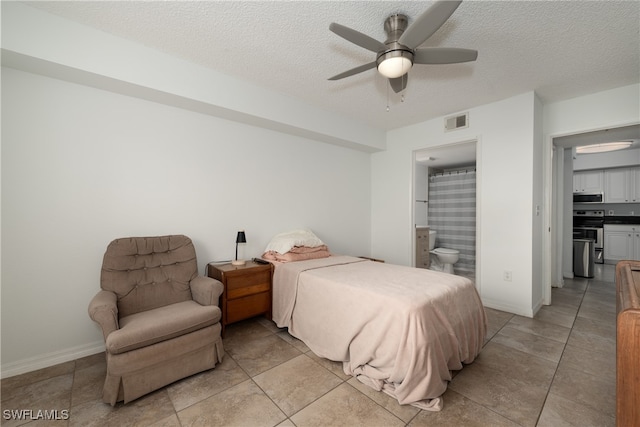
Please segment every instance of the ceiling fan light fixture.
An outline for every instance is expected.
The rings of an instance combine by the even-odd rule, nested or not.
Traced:
[[[581,154],[601,153],[606,152],[619,150],[627,148],[632,145],[633,141],[615,141],[611,142],[589,145],[576,147],[576,153]]]
[[[407,16],[399,13],[388,16],[384,23],[384,27],[387,37],[384,43],[360,32],[334,22],[330,24],[329,28],[333,33],[354,44],[369,51],[376,53],[376,60],[356,67],[329,78],[329,80],[337,80],[358,74],[376,67],[379,73],[388,79],[389,85],[395,93],[402,93],[407,86],[408,74],[414,63],[419,65],[440,64],[452,64],[477,60],[478,52],[472,49],[428,47],[418,48],[429,38],[446,22],[459,6],[462,0],[435,0],[432,5],[409,25]]]
[[[377,60],[377,68],[380,74],[388,78],[397,78],[402,76],[409,72],[413,64],[412,60],[414,55],[410,52],[405,50],[395,50],[382,54]]]

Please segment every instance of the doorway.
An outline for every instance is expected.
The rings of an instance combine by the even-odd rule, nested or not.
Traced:
[[[580,209],[597,209],[607,213],[623,206],[604,203],[596,205],[573,205],[573,177],[574,169],[577,165],[579,170],[598,170],[635,165],[640,147],[640,125],[636,124],[608,128],[587,130],[566,135],[550,136],[551,150],[551,187],[550,198],[552,207],[550,214],[551,234],[550,238],[548,287],[562,287],[564,279],[573,277],[573,211],[576,207]],[[625,150],[609,153],[583,155],[576,163],[575,147],[580,146],[598,144],[616,140],[630,140],[634,141],[633,145]]]
[[[428,226],[431,231],[436,231],[435,246],[460,251],[459,261],[454,266],[454,273],[468,277],[478,283],[478,261],[479,233],[477,197],[479,172],[477,158],[477,140],[415,150],[413,154],[413,184],[412,233],[413,253],[416,254],[416,232],[419,228]],[[416,267],[416,255],[411,262]]]

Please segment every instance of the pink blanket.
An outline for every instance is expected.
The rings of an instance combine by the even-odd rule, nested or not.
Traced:
[[[267,251],[263,253],[262,258],[269,261],[288,262],[293,262],[305,260],[330,257],[331,255],[326,245],[319,245],[321,246],[313,247],[295,246],[289,251],[283,254],[275,251]]]
[[[374,262],[347,256],[334,256],[326,258],[275,265],[273,290],[273,319],[279,327],[287,327],[292,335],[300,339],[317,355],[331,360],[343,362],[345,373],[355,376],[364,383],[395,397],[400,404],[412,404],[424,409],[439,411],[442,407],[441,397],[451,379],[451,370],[459,370],[467,363],[471,363],[481,350],[486,332],[486,316],[479,296],[471,281],[463,277],[427,270]]]

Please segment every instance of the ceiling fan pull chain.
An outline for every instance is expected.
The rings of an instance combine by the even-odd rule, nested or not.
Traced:
[[[401,93],[401,103],[403,103],[405,99],[404,95],[406,91],[406,87],[408,82],[408,72],[402,76],[402,77],[404,81],[402,86],[403,88],[402,92]]]
[[[387,98],[387,102],[386,111],[388,112],[390,111],[389,102],[389,90],[390,82],[387,81],[386,90]]]

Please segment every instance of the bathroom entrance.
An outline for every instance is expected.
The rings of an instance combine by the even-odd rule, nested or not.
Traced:
[[[414,152],[414,203],[413,216],[415,257],[414,262],[416,267],[439,270],[465,276],[475,280],[476,276],[476,229],[476,192],[477,182],[476,141],[418,150]],[[428,249],[424,247],[424,239],[427,234],[427,226],[430,244]],[[428,265],[425,265],[425,251],[428,251]]]

